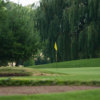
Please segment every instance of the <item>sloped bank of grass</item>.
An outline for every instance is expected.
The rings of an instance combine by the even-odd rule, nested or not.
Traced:
[[[10,76],[31,76],[32,74],[32,72],[27,70],[23,68],[19,68],[7,67],[1,67],[0,70],[0,77],[4,77],[7,76],[5,77]]]
[[[63,62],[59,62],[56,67],[56,63],[48,64],[40,65],[36,66],[32,66],[30,67],[37,68],[72,68],[85,67],[100,67],[100,58],[97,58],[93,59],[87,59],[75,60]]]
[[[77,91],[64,93],[50,94],[45,94],[37,95],[33,95],[27,96],[29,95],[25,96],[20,96],[22,95],[18,96],[0,96],[0,100],[81,100],[79,99],[84,100],[99,100],[100,98],[100,89],[98,90],[88,90],[84,91],[86,90],[82,91]]]

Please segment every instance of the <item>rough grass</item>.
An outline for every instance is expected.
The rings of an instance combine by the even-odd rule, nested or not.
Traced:
[[[68,85],[79,86],[83,86],[81,85],[85,86],[83,85],[88,86],[100,86],[100,81],[74,81],[76,80],[72,81],[68,80],[69,81],[63,80],[64,81],[60,80],[15,80],[8,78],[9,79],[1,80],[0,81],[0,86],[50,86],[59,85],[59,86],[64,85]]]
[[[31,95],[27,96],[29,95],[25,96],[0,96],[0,100],[81,100],[79,99],[84,100],[99,100],[100,98],[100,90],[86,90],[88,91],[83,90],[85,91],[78,91],[63,93],[53,94],[49,94],[35,95]]]
[[[31,76],[32,75],[31,71],[29,71],[23,68],[19,68],[5,67],[1,67],[0,70],[0,77],[9,76]]]

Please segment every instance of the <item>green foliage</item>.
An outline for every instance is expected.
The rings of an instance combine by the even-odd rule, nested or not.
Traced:
[[[1,23],[0,26],[0,62],[7,62],[12,61],[16,62],[16,66],[17,65],[21,64],[22,65],[24,61],[29,59],[29,58],[34,56],[36,53],[39,47],[39,40],[38,31],[35,30],[34,21],[34,12],[31,8],[23,7],[19,5],[12,3],[9,2],[4,5],[0,6],[0,12],[2,11],[2,13],[0,13],[1,18],[0,16]],[[7,10],[2,9],[5,7]],[[0,3],[1,5],[1,1]]]
[[[42,40],[45,45],[45,48],[43,48],[44,53],[46,57],[50,57],[51,61],[51,62],[55,62],[55,57],[54,44],[56,40],[58,47],[58,61],[63,61],[75,59],[90,58],[94,58],[99,57],[100,53],[100,47],[99,43],[100,37],[99,33],[100,29],[100,1],[98,0],[57,0],[42,0],[40,1],[40,5],[37,9],[36,15],[37,23],[36,25],[41,37],[41,42]],[[45,42],[48,41],[48,43]]]
[[[24,65],[26,67],[35,65],[34,64],[34,59],[30,59],[26,61],[25,60]]]
[[[6,24],[6,17],[7,13],[6,15],[7,10],[6,7],[6,3],[2,0],[0,0],[0,65],[6,65],[7,60],[5,56],[5,54],[6,56],[6,51],[2,52],[3,50],[2,49],[2,45],[3,47],[5,46],[1,43],[4,42],[5,43],[4,39],[3,41],[4,35],[5,35],[3,31],[7,32],[6,31],[6,29],[5,31],[6,27],[5,29],[6,25],[5,22]],[[4,25],[4,23],[5,24],[5,28]],[[4,58],[4,56],[5,57],[5,61]],[[2,61],[1,59],[2,57]],[[7,37],[8,37],[8,36],[7,35]]]

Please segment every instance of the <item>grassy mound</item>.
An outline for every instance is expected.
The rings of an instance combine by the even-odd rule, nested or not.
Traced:
[[[29,76],[33,74],[25,69],[21,68],[17,68],[5,67],[1,67],[0,70],[0,77],[9,76]]]
[[[33,66],[31,67],[38,68],[71,68],[84,67],[100,67],[100,58],[95,58],[97,59],[87,59],[75,60],[71,61],[61,62],[57,63],[57,66],[56,63],[48,64],[43,65]]]

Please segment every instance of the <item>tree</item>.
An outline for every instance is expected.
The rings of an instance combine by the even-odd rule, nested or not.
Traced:
[[[41,0],[40,5],[37,9],[36,17],[37,21],[37,31],[38,29],[41,37],[41,42],[42,40],[44,45],[45,43],[45,50],[43,47],[44,55],[51,58],[51,62],[53,62],[55,61],[55,57],[54,46],[55,41],[57,41],[58,47],[58,61],[63,61],[67,60],[85,58],[98,57],[98,55],[100,55],[99,49],[100,50],[99,42],[100,38],[99,32],[100,28],[97,27],[100,27],[100,1],[98,0]]]
[[[6,5],[7,9],[7,13],[6,11],[7,16],[5,20],[5,22],[8,24],[4,25],[7,27],[3,27],[2,30],[2,35],[0,35],[0,41],[1,41],[3,42],[0,42],[1,46],[0,52],[1,56],[0,60],[6,60],[7,58],[7,61],[15,61],[16,63],[16,65],[23,64],[24,61],[29,59],[35,55],[39,47],[39,38],[38,33],[35,29],[34,24],[34,17],[33,19],[34,15],[33,10],[26,7],[23,7],[19,5],[11,3],[9,3]]]
[[[9,47],[5,44],[5,40],[4,37],[6,37],[4,36],[9,37],[6,33],[5,35],[6,32],[7,25],[6,22],[6,18],[7,18],[6,14],[7,10],[6,7],[6,3],[2,0],[0,0],[0,65],[4,65],[8,63],[6,63],[8,59],[7,58],[6,53],[7,55],[7,51],[3,49],[7,49],[5,48],[6,46]],[[4,45],[3,43],[4,41]],[[6,57],[5,58],[5,56],[6,56]]]

